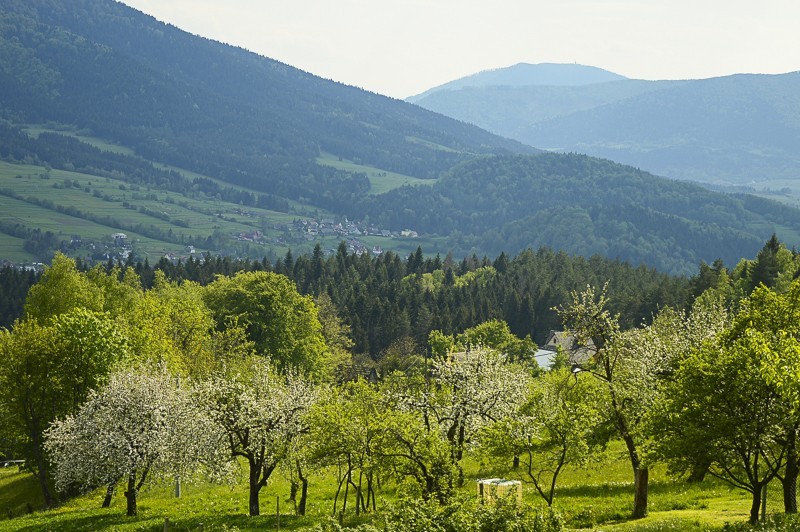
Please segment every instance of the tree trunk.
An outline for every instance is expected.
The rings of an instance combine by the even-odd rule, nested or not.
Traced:
[[[137,501],[136,476],[136,471],[130,473],[128,479],[127,489],[124,493],[127,503],[127,516],[132,517],[136,516],[138,514]]]
[[[797,507],[796,488],[798,473],[800,473],[800,468],[798,465],[798,460],[796,444],[797,430],[792,428],[788,435],[786,463],[784,476],[781,480],[783,489],[784,509],[785,513],[797,513]]]
[[[647,516],[648,506],[648,490],[649,472],[648,468],[640,468],[635,471],[635,492],[633,518],[642,518]]]
[[[704,458],[697,461],[693,467],[688,477],[687,482],[692,483],[702,482],[704,479],[711,465],[711,461],[705,458]]]
[[[50,488],[48,476],[48,463],[44,456],[42,448],[41,436],[37,433],[38,424],[36,424],[33,433],[33,438],[34,456],[36,468],[36,475],[42,491],[45,507],[49,509],[54,507],[55,502],[55,498]]]
[[[291,478],[290,485],[290,495],[288,501],[292,502],[295,514],[295,515],[299,515],[297,511],[297,500],[296,500],[298,489],[299,491],[299,485],[297,481]]]
[[[260,489],[258,485],[253,485],[251,481],[249,491],[249,516],[260,516],[260,508],[259,495]]]
[[[39,482],[42,492],[44,500],[45,507],[49,509],[54,507],[55,499],[53,495],[48,482],[46,470],[40,468],[37,474],[37,478]]]
[[[102,504],[102,508],[109,508],[111,504],[116,487],[118,481],[115,481],[108,484],[105,496]]]
[[[259,468],[252,464],[250,464],[249,485],[249,516],[260,516],[260,509],[259,494],[262,485],[260,481]]]
[[[749,521],[751,525],[756,525],[759,520],[759,514],[761,503],[761,498],[762,486],[763,485],[759,484],[755,486],[752,495],[752,503],[751,505]]]
[[[301,482],[301,493],[300,500],[297,507],[297,515],[305,516],[307,499],[308,487],[308,481],[307,477],[302,476],[302,471],[300,466],[298,462],[298,477]]]

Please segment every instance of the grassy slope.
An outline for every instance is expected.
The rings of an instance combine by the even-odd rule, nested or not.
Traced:
[[[286,224],[297,218],[329,214],[312,206],[290,201],[291,214],[252,207],[240,209],[256,215],[248,217],[238,213],[239,206],[199,195],[193,196],[142,188],[137,191],[121,180],[59,170],[49,170],[41,166],[18,164],[0,161],[0,188],[9,189],[21,197],[33,196],[41,200],[48,200],[59,206],[71,206],[95,216],[110,216],[121,222],[117,225],[109,225],[62,214],[56,211],[5,196],[0,196],[0,220],[53,232],[66,241],[74,234],[95,240],[108,239],[111,233],[124,232],[138,241],[136,248],[138,254],[155,259],[168,252],[179,254],[184,250],[182,245],[142,236],[129,228],[136,224],[152,225],[166,232],[172,228],[173,234],[204,239],[216,230],[228,235],[260,229],[271,242],[268,246],[249,245],[257,257],[266,255],[269,249],[282,256],[290,247],[294,252],[309,252],[318,241],[326,249],[335,249],[340,237],[327,237],[308,242],[274,243],[283,232],[273,229],[274,224]],[[321,157],[319,162],[350,171],[367,173],[372,184],[372,193],[377,194],[408,184],[432,183],[424,180],[344,161],[332,156]],[[80,134],[66,126],[60,127],[37,125],[29,125],[26,130],[31,136],[46,132],[68,135],[101,149],[133,156],[129,148],[97,138]],[[419,244],[433,251],[437,248],[435,241],[370,237],[362,240],[367,244],[394,250],[401,254],[413,252]],[[0,234],[0,258],[21,261],[31,260],[32,256],[24,251],[22,239]],[[140,207],[169,215],[171,220],[183,221],[189,227],[181,227],[171,222],[138,211]],[[159,167],[176,170],[188,178],[205,177],[185,170],[154,163]],[[81,187],[54,188],[66,179],[77,181]],[[259,193],[254,190],[209,178],[225,186],[248,192]],[[128,202],[132,208],[125,208],[122,202]]]
[[[366,174],[371,184],[370,193],[377,195],[405,185],[428,184],[432,184],[436,180],[425,180],[406,175],[393,172],[389,172],[375,167],[357,164],[353,162],[345,160],[341,160],[337,157],[329,154],[325,154],[317,159],[317,164],[329,166],[350,172]]]
[[[310,482],[308,515],[303,518],[293,516],[291,504],[287,500],[289,489],[288,481],[277,471],[261,495],[262,517],[247,518],[247,496],[245,480],[233,487],[203,484],[184,484],[182,499],[173,498],[173,485],[163,485],[144,490],[139,499],[140,516],[134,519],[124,517],[125,501],[119,489],[111,509],[99,509],[103,490],[73,500],[56,510],[3,521],[5,515],[0,515],[0,530],[92,530],[112,528],[122,530],[161,530],[166,516],[177,530],[195,530],[201,522],[208,531],[234,527],[244,530],[275,528],[276,499],[281,500],[281,529],[290,530],[302,529],[329,518],[335,493],[335,471],[312,475]],[[616,531],[641,530],[712,530],[721,528],[725,522],[746,521],[749,504],[748,495],[713,479],[693,485],[667,479],[662,466],[651,471],[650,516],[638,521],[627,520],[634,496],[629,464],[622,455],[620,446],[615,446],[600,464],[563,472],[554,504],[555,509],[564,515],[570,529],[591,528]],[[471,461],[466,468],[468,481],[462,491],[470,496],[475,493],[474,479],[495,476],[513,476],[507,472],[487,469]],[[396,501],[395,484],[384,484],[378,495],[378,510]],[[524,486],[525,501],[537,506],[542,503],[531,486]],[[0,471],[0,502],[8,491],[7,473]],[[347,524],[369,522],[372,517],[368,515],[357,519],[348,512]],[[29,476],[17,486],[26,485],[25,494],[36,487]],[[779,507],[771,505],[770,511],[780,511]]]

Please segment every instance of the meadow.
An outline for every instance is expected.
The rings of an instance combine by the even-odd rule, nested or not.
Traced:
[[[294,254],[309,253],[318,242],[326,250],[336,248],[342,236],[318,236],[312,239],[288,238],[284,227],[297,219],[312,219],[331,215],[327,212],[289,200],[289,213],[239,205],[191,191],[185,194],[131,184],[117,178],[48,168],[44,166],[0,161],[0,222],[51,232],[68,243],[73,236],[109,244],[113,233],[125,232],[133,243],[136,256],[154,261],[167,254],[186,255],[185,242],[194,242],[198,252],[207,251],[203,243],[210,237],[215,239],[216,252],[220,250],[220,240],[228,242],[222,247],[228,252],[258,258],[268,256],[281,258],[291,249]],[[401,186],[431,182],[323,155],[317,162],[342,169],[367,173],[372,186],[370,193],[379,194]],[[105,151],[135,156],[129,148],[80,133],[69,128],[50,125],[28,125],[26,132],[33,137],[45,132],[67,135]],[[390,239],[371,235],[363,240],[366,245],[408,254],[421,245],[431,250],[438,249],[435,239]],[[34,261],[36,257],[24,249],[24,238],[0,232],[0,258],[20,262]],[[237,191],[258,194],[257,190],[227,183],[183,169],[156,163],[158,168],[176,171],[188,179],[205,178]],[[263,243],[236,243],[235,234],[256,232],[263,233]],[[87,250],[69,253],[74,256],[88,255]]]
[[[29,512],[29,506],[36,508],[41,505],[35,482],[30,475],[15,468],[0,469],[0,530],[18,531],[41,530],[164,530],[165,519],[169,520],[169,530],[233,530],[301,530],[332,521],[332,503],[336,490],[335,471],[317,472],[310,477],[308,510],[306,516],[295,516],[289,497],[289,479],[277,470],[261,494],[262,516],[248,517],[246,479],[234,486],[203,483],[183,483],[181,497],[175,498],[172,482],[147,488],[139,496],[139,517],[125,517],[125,501],[120,488],[110,508],[99,508],[105,491],[99,490],[70,500],[54,510]],[[748,519],[749,495],[713,478],[694,484],[668,478],[663,467],[657,466],[651,471],[649,516],[643,519],[630,520],[633,492],[629,463],[622,455],[620,446],[612,445],[610,452],[592,465],[566,470],[562,475],[553,508],[562,515],[569,530],[638,531],[694,530],[699,531],[721,530],[726,523],[742,523]],[[398,503],[398,485],[385,482],[378,494],[378,512],[354,516],[351,500],[343,524],[348,527],[366,523],[380,525],[381,512]],[[514,477],[513,472],[492,470],[473,459],[466,462],[466,482],[460,493],[465,497],[476,497],[476,479],[498,476]],[[530,485],[524,485],[524,502],[538,508],[543,502]],[[779,490],[771,490],[768,509],[772,514],[783,511]]]

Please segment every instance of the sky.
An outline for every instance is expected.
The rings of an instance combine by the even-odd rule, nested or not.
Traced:
[[[625,76],[640,79],[696,79],[740,73],[782,73],[800,70],[800,0],[140,0],[122,0],[126,4],[187,31],[243,48],[326,78],[397,98],[404,98],[467,75],[520,63],[576,63],[603,68]]]

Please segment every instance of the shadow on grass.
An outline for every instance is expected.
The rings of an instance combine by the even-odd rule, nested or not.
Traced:
[[[603,484],[558,488],[555,505],[564,516],[568,526],[575,528],[590,528],[600,525],[627,523],[635,524],[638,520],[632,519],[634,496],[634,486],[632,482],[611,482]],[[707,508],[707,499],[714,497],[719,485],[711,483],[688,484],[684,482],[664,481],[650,481],[648,490],[649,500],[649,508],[650,512],[675,511]]]
[[[128,518],[125,514],[109,513],[87,515],[83,512],[61,514],[46,523],[39,520],[29,525],[24,524],[24,519],[9,522],[14,524],[13,531],[37,532],[43,529],[65,531],[90,531],[114,529],[145,531],[165,531],[165,516],[143,515]],[[229,529],[248,530],[278,530],[278,521],[275,515],[265,515],[254,517],[246,515],[227,515],[221,514],[183,518],[169,518],[169,530],[185,532],[199,530],[223,530]],[[295,530],[312,526],[320,520],[317,518],[282,515],[280,519],[280,530]]]
[[[4,478],[2,484],[2,491],[0,491],[0,522],[12,518],[31,513],[42,508],[42,498],[35,480],[28,474],[15,474],[15,478]]]

